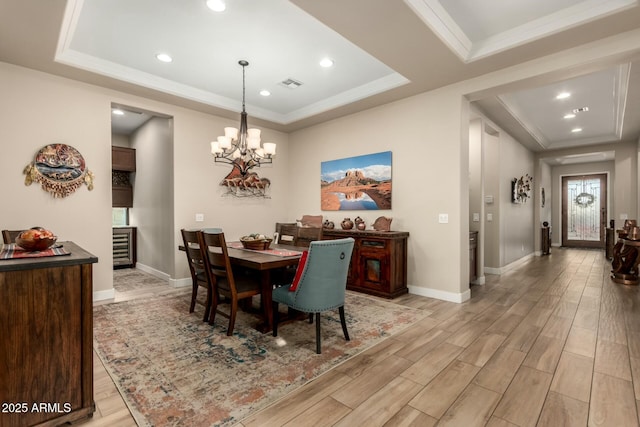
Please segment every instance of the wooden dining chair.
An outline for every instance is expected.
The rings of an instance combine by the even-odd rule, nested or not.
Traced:
[[[205,267],[205,272],[212,287],[213,292],[212,305],[209,320],[209,324],[213,325],[217,313],[229,319],[227,335],[232,336],[240,300],[250,299],[254,296],[260,294],[260,276],[247,270],[233,270],[230,262],[224,233],[219,229],[206,229],[198,232],[199,244]],[[221,296],[228,297],[230,307],[228,313],[219,309]]]
[[[295,246],[308,247],[312,241],[317,241],[322,240],[322,231],[323,231],[321,227],[298,227],[297,232],[297,236],[295,240]]]
[[[24,230],[5,230],[2,230],[3,241],[5,245],[6,244],[15,243],[15,240],[18,235]]]
[[[206,299],[204,304],[205,308],[203,321],[208,321],[212,304],[213,291],[205,271],[205,266],[199,244],[198,231],[192,230],[181,229],[181,232],[192,280],[192,293],[189,313],[194,312],[199,288],[202,287],[206,289]]]
[[[276,233],[278,233],[278,243],[291,245],[295,245],[297,234],[298,228],[296,223],[276,223]]]

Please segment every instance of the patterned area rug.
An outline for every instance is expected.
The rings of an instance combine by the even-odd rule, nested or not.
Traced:
[[[322,355],[315,354],[315,325],[300,321],[282,325],[278,337],[260,333],[253,328],[259,319],[243,311],[238,314],[233,336],[226,337],[227,319],[217,315],[214,327],[201,321],[201,312],[188,313],[190,294],[160,296],[98,306],[94,308],[94,342],[96,351],[114,380],[139,425],[144,426],[230,426],[270,404],[323,373],[424,317],[424,312],[348,291],[345,309],[351,342],[344,341],[337,311],[322,315]]]
[[[159,286],[168,286],[167,282],[153,276],[137,269],[126,268],[124,269],[116,269],[113,271],[114,283],[114,289],[119,292],[127,292],[148,289]]]

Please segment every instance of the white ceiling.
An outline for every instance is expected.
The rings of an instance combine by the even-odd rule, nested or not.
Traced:
[[[0,0],[0,60],[235,119],[242,100],[242,70],[237,61],[246,58],[246,98],[250,124],[290,131],[494,71],[640,27],[639,0],[482,0],[227,0],[227,10],[218,14],[206,8],[205,0],[47,0]],[[535,152],[622,140],[637,140],[640,133],[640,67],[631,58],[585,74],[573,69],[542,86],[531,87],[530,83],[473,102],[480,111]],[[570,120],[562,118],[569,110],[586,106],[590,109]],[[168,64],[155,60],[156,53],[169,53],[174,61]],[[317,64],[325,56],[336,61],[332,68],[322,68]],[[571,91],[572,97],[561,101],[554,99],[559,90]],[[281,82],[291,78],[303,84],[294,90]],[[138,116],[120,130],[126,133],[142,119]],[[596,153],[578,160],[600,159],[603,155]],[[265,88],[272,93],[268,98],[257,93]],[[583,130],[578,134],[569,131],[579,125]]]

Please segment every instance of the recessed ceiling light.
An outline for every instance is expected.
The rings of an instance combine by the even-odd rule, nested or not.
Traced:
[[[572,95],[568,92],[560,92],[556,97],[556,99],[565,99],[570,97]]]
[[[573,133],[583,132],[582,131],[583,129],[581,128],[575,128],[570,131]]]
[[[259,94],[266,97],[271,95],[270,91],[266,90],[262,90],[258,93],[261,93]]]
[[[156,57],[157,59],[162,62],[169,63],[173,61],[172,57],[169,55],[165,53],[160,53],[156,55]]]
[[[206,3],[207,7],[213,11],[217,12],[221,12],[225,10],[226,9],[226,5],[224,1],[222,0],[207,0]]]
[[[117,109],[113,109],[112,112],[113,115],[117,115],[121,116],[125,114],[123,110]]]
[[[567,119],[575,118],[576,116],[576,115],[572,113],[568,113],[570,114],[567,114],[562,118]]]
[[[319,63],[321,67],[328,68],[333,66],[334,65],[334,61],[332,59],[328,58],[323,58]]]

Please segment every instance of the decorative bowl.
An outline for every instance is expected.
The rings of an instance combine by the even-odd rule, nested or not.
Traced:
[[[16,245],[27,251],[42,251],[47,249],[54,245],[57,239],[57,237],[51,232],[41,227],[35,227],[21,232],[15,240]]]
[[[245,249],[258,250],[264,250],[269,249],[271,243],[273,239],[264,237],[263,235],[258,236],[251,235],[245,236],[240,238],[240,241]]]

